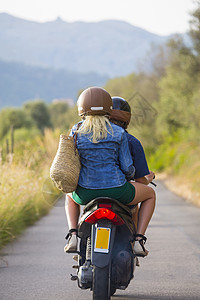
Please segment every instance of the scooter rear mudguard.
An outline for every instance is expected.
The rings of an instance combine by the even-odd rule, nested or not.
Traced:
[[[108,265],[109,265],[110,261],[115,238],[116,226],[114,225],[109,221],[105,219],[104,220],[100,220],[95,224],[93,224],[91,230],[92,234],[91,245],[91,261],[92,265],[103,268],[104,267]]]

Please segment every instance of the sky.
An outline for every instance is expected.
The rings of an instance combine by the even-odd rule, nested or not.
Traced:
[[[122,20],[156,34],[162,35],[166,35],[174,33],[182,33],[189,30],[190,13],[195,7],[193,0],[0,0],[0,13],[5,12],[24,19],[41,22],[53,21],[59,17],[65,21],[70,22],[80,21],[91,22],[96,22],[104,20]]]

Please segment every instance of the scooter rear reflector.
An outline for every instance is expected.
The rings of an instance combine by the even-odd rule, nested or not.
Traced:
[[[111,230],[110,228],[98,227],[96,229],[96,235],[95,239],[94,252],[108,253],[109,251],[110,234]]]
[[[107,219],[111,221],[112,221],[113,224],[118,225],[123,225],[124,223],[124,222],[121,217],[114,213],[113,211],[106,208],[99,208],[89,215],[85,220],[85,222],[93,224],[96,223],[97,220],[103,219]]]

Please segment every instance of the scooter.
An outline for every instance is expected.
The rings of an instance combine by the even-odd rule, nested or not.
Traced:
[[[77,276],[70,275],[72,280],[77,280],[79,288],[84,289],[92,289],[92,300],[110,300],[110,297],[119,289],[125,290],[134,276],[134,272],[138,258],[134,255],[133,246],[135,231],[135,226],[132,220],[132,214],[135,206],[129,207],[120,203],[114,199],[105,197],[103,198],[97,198],[88,203],[84,208],[83,213],[80,219],[78,227],[78,236],[80,237],[80,241],[78,254],[73,258],[78,261],[78,265],[72,267],[77,268]]]

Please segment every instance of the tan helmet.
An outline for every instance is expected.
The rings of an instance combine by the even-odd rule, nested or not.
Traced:
[[[79,115],[81,116],[88,115],[109,115],[111,114],[112,106],[112,99],[110,95],[105,89],[98,87],[90,87],[86,89],[80,94],[80,95],[77,102]]]

